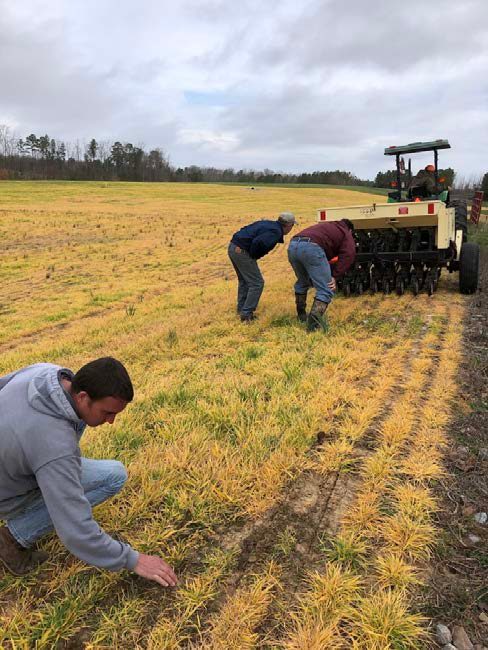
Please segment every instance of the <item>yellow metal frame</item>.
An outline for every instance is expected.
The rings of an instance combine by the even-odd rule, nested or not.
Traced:
[[[317,221],[338,221],[342,219],[349,219],[357,230],[384,229],[391,228],[395,230],[399,229],[426,226],[436,226],[436,238],[435,242],[438,249],[448,249],[451,241],[456,241],[455,222],[455,208],[449,208],[441,201],[422,201],[420,202],[383,203],[373,203],[369,205],[364,205],[341,207],[327,207],[317,210]],[[429,215],[429,206],[433,207]]]

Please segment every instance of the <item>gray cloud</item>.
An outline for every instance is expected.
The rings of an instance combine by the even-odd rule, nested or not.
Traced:
[[[17,123],[27,129],[42,131],[47,129],[74,133],[81,124],[92,123],[94,129],[108,129],[119,104],[120,92],[110,84],[110,77],[84,64],[77,63],[69,46],[63,39],[63,26],[60,20],[47,20],[38,31],[23,25],[13,25],[6,20],[6,13],[2,12],[3,19],[0,25],[0,78],[1,86],[0,113],[12,115]]]
[[[338,65],[342,67],[352,65],[360,69],[371,66],[398,73],[420,62],[430,63],[434,59],[439,58],[445,63],[458,60],[460,52],[465,57],[474,56],[487,37],[488,5],[481,0],[446,0],[442,2],[426,2],[422,0],[411,0],[407,3],[396,0],[347,0],[330,0],[326,2],[317,1],[306,6],[301,16],[294,22],[287,25],[281,25],[279,37],[273,42],[254,52],[253,62],[274,65],[288,63],[296,70],[308,71],[312,69]],[[293,49],[293,59],[288,55]]]
[[[341,167],[368,178],[390,163],[382,155],[383,146],[447,136],[455,148],[445,154],[445,160],[466,174],[486,171],[485,152],[488,127],[488,4],[483,0],[410,1],[388,0],[308,0],[304,2],[243,0],[237,4],[219,0],[185,0],[175,5],[148,0],[142,7],[126,0],[72,0],[30,0],[17,4],[0,1],[0,122],[10,121],[22,136],[33,131],[67,139],[92,137],[122,139],[165,148],[175,164],[275,168],[286,172]]]

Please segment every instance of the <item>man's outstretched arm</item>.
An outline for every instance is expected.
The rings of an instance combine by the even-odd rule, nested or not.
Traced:
[[[79,457],[67,456],[50,462],[38,469],[36,473],[36,478],[55,529],[63,544],[77,557],[88,564],[116,572],[125,568],[134,571],[143,577],[157,582],[164,586],[174,586],[177,580],[173,570],[160,558],[139,553],[130,546],[114,539],[104,532],[93,518],[91,506],[85,495],[81,480],[81,470]]]

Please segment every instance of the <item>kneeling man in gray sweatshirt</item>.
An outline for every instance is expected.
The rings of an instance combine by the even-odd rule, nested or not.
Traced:
[[[116,359],[105,357],[88,363],[75,374],[70,370],[50,363],[41,363],[26,367],[0,378],[0,519],[6,520],[6,526],[0,527],[0,562],[15,575],[25,575],[47,559],[47,554],[31,548],[36,540],[54,530],[70,552],[86,563],[112,571],[127,569],[164,586],[175,586],[177,579],[171,567],[159,557],[139,553],[128,545],[112,538],[101,529],[92,516],[92,507],[118,493],[128,477],[124,466],[119,461],[86,459],[80,455],[79,441],[87,425],[93,427],[112,422],[133,398],[133,387],[125,367]]]

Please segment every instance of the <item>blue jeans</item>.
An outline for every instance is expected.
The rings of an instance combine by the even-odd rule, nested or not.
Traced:
[[[228,248],[228,253],[238,278],[237,312],[243,315],[248,315],[253,313],[257,308],[264,286],[264,280],[259,268],[256,260],[250,257],[248,253],[242,249],[236,250],[237,247],[231,242]]]
[[[288,250],[288,258],[297,278],[294,288],[296,294],[307,294],[309,288],[312,286],[316,289],[316,299],[326,303],[330,303],[333,297],[334,293],[328,285],[332,278],[330,266],[324,251],[320,246],[306,239],[291,239]]]
[[[118,493],[123,486],[127,479],[127,473],[123,464],[114,460],[95,460],[81,457],[81,481],[86,497],[92,506],[99,504]],[[26,548],[30,547],[35,541],[53,530],[52,522],[40,490],[38,495],[24,510],[7,520],[7,527],[17,542]]]

